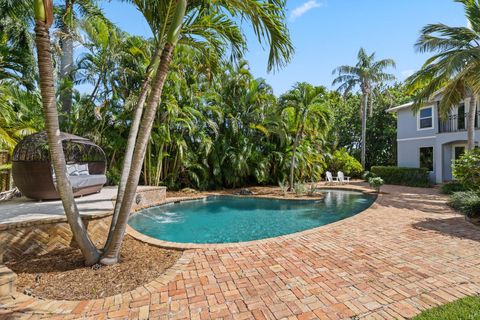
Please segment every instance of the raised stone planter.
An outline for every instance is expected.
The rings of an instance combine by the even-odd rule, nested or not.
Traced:
[[[0,263],[14,259],[26,254],[44,254],[57,249],[74,246],[73,237],[65,216],[59,216],[29,221],[22,221],[0,225]],[[103,213],[83,215],[82,219],[86,226],[89,234],[93,242],[99,247],[103,245],[106,239],[109,230],[112,212],[101,212]],[[141,187],[138,191],[132,209],[134,211],[164,203],[166,199],[166,187]]]

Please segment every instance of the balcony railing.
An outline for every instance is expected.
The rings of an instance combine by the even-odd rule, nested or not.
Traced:
[[[439,133],[453,132],[466,131],[468,124],[468,113],[460,115],[457,114],[449,116],[447,120],[445,121],[439,119]],[[480,110],[476,113],[475,124],[475,128],[480,129]]]

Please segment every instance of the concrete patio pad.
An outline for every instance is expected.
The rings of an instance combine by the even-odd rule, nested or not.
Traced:
[[[39,220],[59,217],[64,215],[64,210],[61,201],[37,201],[23,197],[3,202],[0,202],[0,225],[15,222],[23,222],[35,220]],[[111,212],[113,209],[113,200],[115,199],[117,187],[106,187],[99,193],[76,198],[77,205],[82,215],[93,215]]]

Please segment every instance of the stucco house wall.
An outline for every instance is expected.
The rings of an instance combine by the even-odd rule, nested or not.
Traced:
[[[397,144],[398,148],[397,159],[397,165],[403,167],[420,168],[420,148],[427,147],[433,147],[433,165],[434,169],[430,174],[430,178],[432,182],[440,183],[452,180],[452,160],[454,157],[454,146],[464,146],[467,142],[467,130],[451,132],[439,132],[439,116],[436,102],[425,105],[425,107],[432,107],[432,116],[433,128],[421,129],[419,125],[419,120],[418,113],[413,112],[411,108],[411,104],[407,104],[392,108],[388,111],[397,113]],[[480,128],[475,131],[476,144],[480,146]],[[469,112],[468,107],[469,100],[465,100],[465,112]],[[453,116],[458,112],[456,107],[452,109]],[[480,120],[479,118],[477,126],[480,127]],[[479,116],[480,119],[480,111],[478,109]]]

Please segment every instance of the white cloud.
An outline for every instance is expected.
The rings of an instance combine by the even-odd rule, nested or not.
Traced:
[[[317,0],[310,0],[293,9],[290,16],[290,20],[293,21],[300,17],[309,11],[313,9],[318,8],[323,6],[323,4],[318,2]]]
[[[404,78],[406,78],[414,74],[415,71],[413,70],[404,70],[406,71],[402,71],[401,73]]]

